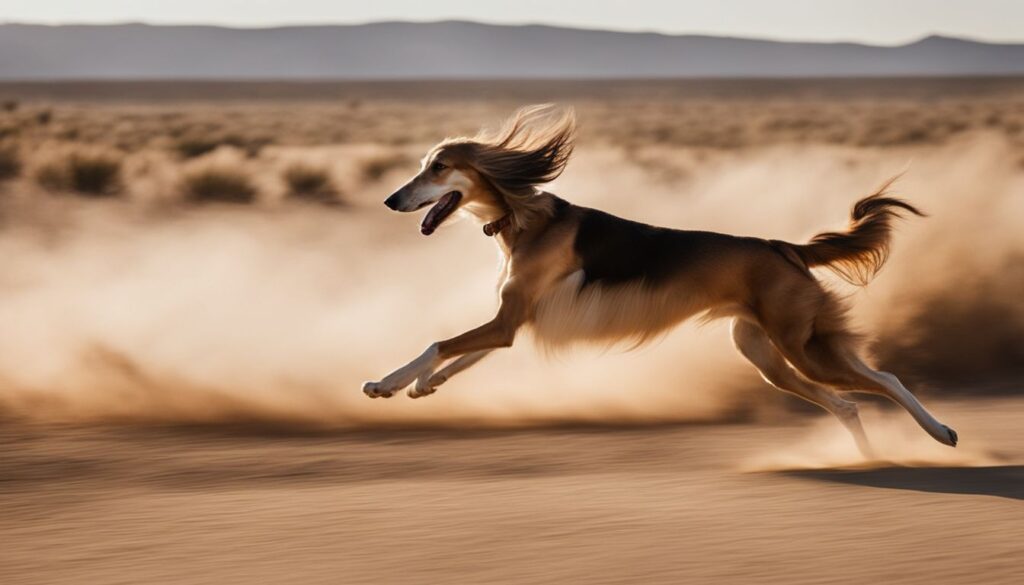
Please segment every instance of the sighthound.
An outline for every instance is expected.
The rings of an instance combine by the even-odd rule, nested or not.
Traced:
[[[820,233],[804,244],[700,231],[684,231],[647,225],[572,204],[537,187],[558,178],[570,158],[576,124],[571,111],[557,111],[549,106],[531,106],[518,111],[494,134],[443,140],[425,155],[420,172],[384,201],[390,209],[408,213],[430,206],[420,228],[428,236],[458,209],[482,222],[485,235],[493,236],[502,253],[498,312],[489,322],[450,339],[433,343],[418,357],[377,382],[365,382],[362,391],[372,398],[389,397],[414,383],[407,395],[414,398],[426,395],[497,348],[511,347],[519,329],[529,325],[540,343],[555,346],[580,341],[613,342],[623,340],[641,343],[698,314],[708,318],[731,317],[734,344],[771,385],[810,401],[838,417],[867,456],[871,452],[854,403],[840,392],[880,393],[900,405],[937,441],[955,447],[958,434],[935,419],[894,375],[871,368],[857,355],[857,336],[849,330],[844,303],[817,280],[810,269],[825,266],[853,284],[865,285],[887,260],[892,224],[902,213],[924,215],[907,202],[886,195],[888,184],[855,204],[847,231]]]

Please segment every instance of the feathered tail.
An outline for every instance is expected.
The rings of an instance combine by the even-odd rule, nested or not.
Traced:
[[[823,266],[831,270],[849,283],[863,287],[876,275],[888,258],[893,221],[902,217],[904,211],[920,216],[926,215],[906,201],[887,196],[887,190],[896,178],[888,181],[875,193],[858,201],[852,209],[850,226],[845,232],[825,232],[815,235],[808,244],[802,245],[793,244],[793,249],[808,266]]]

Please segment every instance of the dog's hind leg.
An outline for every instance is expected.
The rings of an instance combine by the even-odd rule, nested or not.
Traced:
[[[764,330],[758,325],[741,317],[733,320],[732,333],[734,343],[739,352],[755,366],[767,382],[778,389],[788,392],[819,406],[836,416],[853,437],[860,452],[867,458],[873,458],[873,453],[859,417],[857,405],[853,402],[844,399],[832,390],[804,379],[789,365],[784,357],[775,347]]]
[[[826,333],[812,332],[808,335],[800,332],[785,331],[777,332],[769,330],[772,341],[790,363],[805,377],[813,381],[846,391],[857,391],[883,395],[900,405],[913,417],[918,424],[936,440],[944,444],[955,447],[958,440],[956,432],[934,418],[916,398],[891,374],[875,371],[862,362],[849,345],[849,336],[836,331]]]
[[[921,403],[901,382],[895,375],[887,372],[873,370],[865,364],[855,355],[851,353],[846,357],[851,367],[866,377],[871,379],[878,383],[882,390],[869,388],[865,390],[884,395],[901,406],[908,411],[918,424],[939,442],[955,447],[958,441],[958,436],[955,430],[941,423],[932,416]]]
[[[444,383],[456,374],[471,367],[489,354],[494,350],[482,350],[462,355],[436,372],[424,372],[417,380],[415,388],[409,391],[408,395],[412,398],[417,398],[434,393],[437,387]]]

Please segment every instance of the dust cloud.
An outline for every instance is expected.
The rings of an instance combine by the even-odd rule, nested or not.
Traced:
[[[496,250],[470,221],[458,222],[425,239],[418,234],[417,218],[389,213],[380,205],[392,180],[360,193],[353,207],[340,210],[284,205],[269,209],[189,208],[106,201],[6,198],[0,208],[0,408],[6,416],[58,421],[211,422],[256,420],[333,427],[391,424],[511,426],[568,422],[629,423],[720,420],[771,415],[781,401],[732,350],[725,323],[683,326],[659,343],[634,352],[581,348],[554,360],[543,360],[525,335],[514,349],[496,354],[424,399],[367,400],[359,390],[362,380],[377,379],[414,357],[428,344],[484,322],[495,308]],[[932,215],[901,224],[890,263],[869,288],[850,292],[857,324],[877,339],[872,348],[886,368],[941,389],[946,375],[974,391],[986,384],[1020,387],[1024,333],[1020,261],[1024,252],[1024,174],[1005,139],[978,133],[945,146],[883,149],[784,145],[719,152],[668,149],[639,153],[582,144],[568,171],[551,190],[575,202],[658,224],[802,241],[814,232],[844,225],[851,203],[912,162],[896,190]]]
[[[861,408],[861,417],[870,437],[873,453],[869,459],[859,451],[847,432],[838,421],[828,416],[819,417],[801,437],[791,443],[776,445],[770,450],[755,455],[740,463],[740,470],[752,472],[845,468],[870,469],[898,466],[909,467],[987,467],[1004,463],[1003,459],[987,445],[978,441],[979,433],[967,433],[968,439],[955,449],[951,449],[931,439],[904,413],[891,410],[883,411],[877,408]]]

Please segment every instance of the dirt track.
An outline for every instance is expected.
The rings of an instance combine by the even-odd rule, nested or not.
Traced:
[[[759,454],[806,448],[813,420],[805,415],[780,425],[750,425],[550,428],[515,430],[382,430],[313,434],[273,427],[125,428],[6,425],[0,433],[1,581],[7,583],[573,583],[758,583],[1020,583],[1024,572],[1024,436],[1020,431],[1024,399],[936,404],[962,434],[962,449],[987,451],[999,461],[986,467],[877,467],[857,470],[743,471],[744,465]]]

